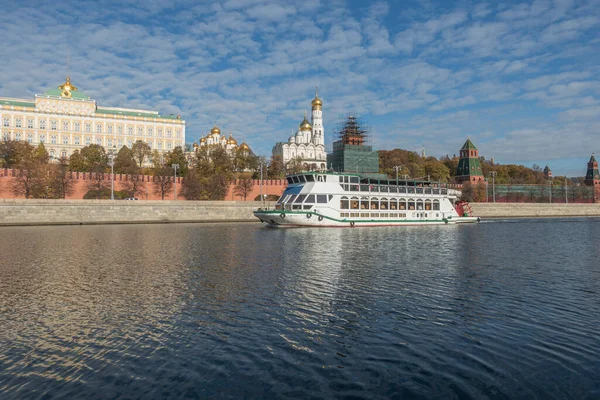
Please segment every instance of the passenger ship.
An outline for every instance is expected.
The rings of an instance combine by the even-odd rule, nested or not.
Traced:
[[[287,176],[288,186],[273,209],[263,208],[253,211],[256,217],[271,226],[314,226],[323,227],[346,226],[350,227],[375,226],[452,224],[478,222],[479,218],[470,216],[468,204],[456,201],[462,192],[446,187],[449,185],[425,181],[397,180],[383,180],[366,177],[356,174],[310,172]]]

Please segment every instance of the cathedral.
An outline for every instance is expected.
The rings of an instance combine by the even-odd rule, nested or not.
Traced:
[[[280,157],[284,165],[288,166],[293,160],[299,160],[305,169],[326,169],[327,155],[325,151],[323,119],[322,112],[322,101],[318,96],[318,91],[311,103],[312,107],[311,123],[307,121],[306,112],[303,121],[301,122],[297,131],[290,136],[287,142],[278,142],[273,148],[272,153],[273,157]]]
[[[238,149],[250,152],[249,146],[245,142],[238,146],[238,141],[230,134],[228,139],[225,135],[221,135],[221,130],[216,126],[214,126],[208,135],[200,139],[198,144],[194,142],[193,145],[194,151],[200,147],[209,146],[219,145],[225,149],[230,156],[234,155]]]

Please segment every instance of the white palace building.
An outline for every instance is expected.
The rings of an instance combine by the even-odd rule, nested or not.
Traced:
[[[306,112],[303,120],[300,124],[298,131],[292,134],[289,138],[288,142],[278,142],[273,148],[271,155],[280,157],[286,166],[295,159],[299,159],[306,169],[326,169],[327,159],[327,155],[325,151],[324,134],[322,107],[322,101],[318,96],[318,91],[311,103],[312,107],[311,123],[306,120]]]
[[[2,139],[9,140],[26,141],[33,145],[43,143],[52,158],[69,157],[73,152],[93,143],[109,149],[119,149],[125,145],[130,147],[138,140],[144,141],[160,152],[167,152],[178,146],[185,147],[185,121],[178,116],[170,115],[160,115],[157,111],[98,106],[95,101],[78,90],[67,77],[66,82],[55,89],[51,89],[42,94],[36,94],[33,100],[6,98],[0,97],[0,125]]]

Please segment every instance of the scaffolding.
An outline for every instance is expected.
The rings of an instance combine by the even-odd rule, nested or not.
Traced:
[[[360,119],[354,114],[349,114],[338,126],[333,135],[336,140],[333,143],[333,152],[328,155],[328,165],[332,170],[340,172],[371,173],[378,173],[379,167],[379,162],[378,153],[372,150],[372,146],[368,145],[370,138],[369,129],[365,127]]]

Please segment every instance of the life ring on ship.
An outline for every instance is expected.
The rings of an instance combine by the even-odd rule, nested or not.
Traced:
[[[444,218],[443,220],[445,224],[448,224],[448,219]]]
[[[318,220],[321,221],[323,220],[323,216],[319,215]]]
[[[481,220],[481,218],[479,217],[477,217],[477,222],[480,222]]]
[[[281,219],[285,219],[285,215],[286,217],[285,213],[281,213],[280,216]]]
[[[311,213],[307,213],[306,215],[307,219],[310,219],[312,215]]]
[[[354,227],[355,223],[354,221],[351,221],[350,224],[351,227]]]

